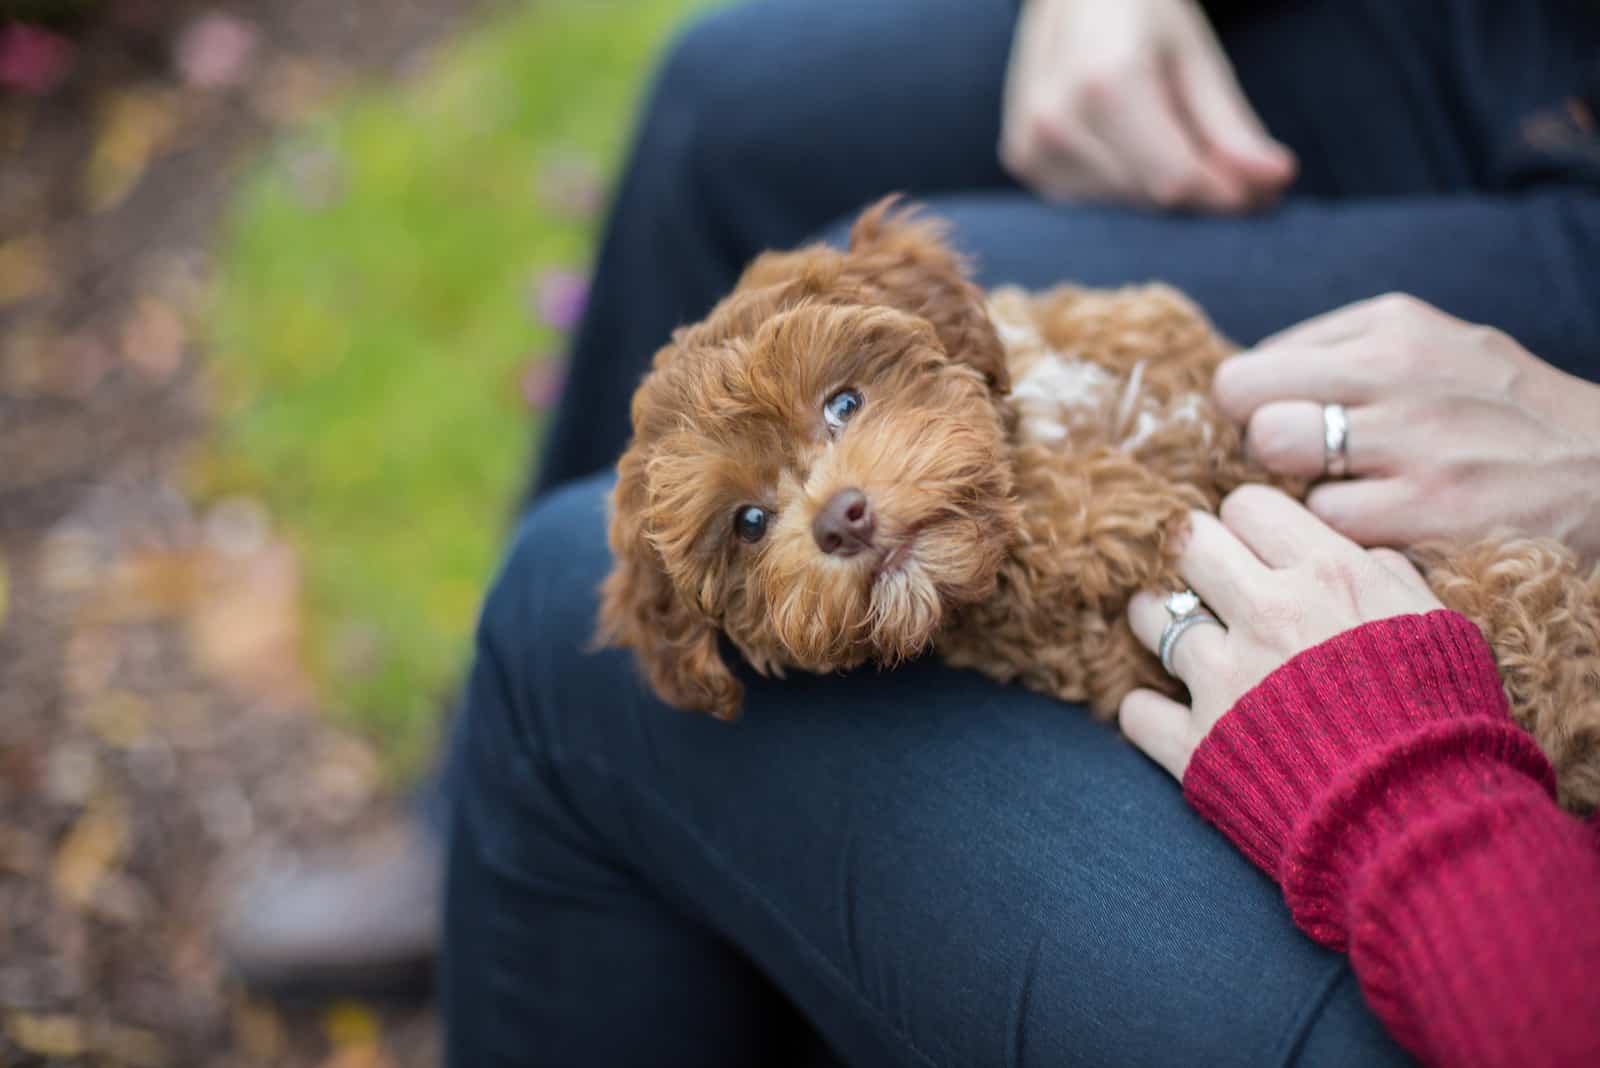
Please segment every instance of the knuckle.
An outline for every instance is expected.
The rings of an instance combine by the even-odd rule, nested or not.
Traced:
[[[1026,137],[1013,135],[1004,137],[999,148],[999,157],[1004,167],[1013,174],[1025,176],[1030,173],[1036,161],[1036,153]]]
[[[1067,123],[1050,111],[1041,107],[1032,112],[1027,118],[1025,142],[1035,157],[1045,151],[1065,151],[1072,148],[1076,139]]]
[[[1097,63],[1082,70],[1078,76],[1072,96],[1079,107],[1097,115],[1109,109],[1126,93],[1128,87],[1149,76],[1152,66],[1136,55],[1118,55],[1103,58]]]
[[[1186,172],[1178,174],[1160,177],[1151,182],[1150,195],[1157,204],[1164,207],[1177,207],[1192,203],[1200,198],[1203,188],[1203,183],[1199,175],[1193,172]]]
[[[1491,350],[1504,347],[1510,343],[1511,339],[1505,332],[1495,327],[1484,324],[1469,324],[1461,327],[1464,337],[1468,343],[1476,347]]]
[[[1312,580],[1322,589],[1330,591],[1353,591],[1359,587],[1363,577],[1360,572],[1359,562],[1344,558],[1323,556],[1311,561],[1308,566]]]
[[[1250,454],[1271,469],[1279,470],[1294,457],[1296,449],[1295,434],[1267,408],[1262,408],[1252,415],[1247,425],[1246,435]]]
[[[1245,360],[1237,359],[1226,359],[1218,366],[1213,376],[1212,389],[1213,396],[1224,410],[1236,418],[1241,414],[1240,409],[1246,404],[1249,381],[1248,369]]]
[[[1251,483],[1235,489],[1224,498],[1219,508],[1219,516],[1224,524],[1232,527],[1242,521],[1247,521],[1278,502],[1282,494],[1267,485]]]
[[[1352,514],[1349,508],[1338,495],[1328,491],[1330,487],[1319,487],[1312,490],[1306,499],[1306,508],[1325,524],[1344,535],[1360,542],[1358,516]]]
[[[1287,631],[1292,632],[1297,631],[1304,621],[1305,615],[1304,609],[1298,600],[1276,593],[1260,597],[1255,604],[1255,618],[1264,632],[1273,633]]]
[[[1107,108],[1117,95],[1117,87],[1115,75],[1107,71],[1096,71],[1085,75],[1077,89],[1076,98],[1079,106],[1089,112],[1098,113]]]
[[[1406,557],[1397,550],[1387,547],[1380,547],[1370,550],[1371,556],[1382,565],[1389,566],[1395,566],[1407,563]]]
[[[1421,301],[1404,292],[1390,291],[1374,299],[1374,310],[1384,318],[1392,320],[1406,320],[1415,316],[1424,306]]]
[[[1077,83],[1073,99],[1077,107],[1090,114],[1101,114],[1112,106],[1121,92],[1124,79],[1123,68],[1116,65],[1106,65],[1085,71]]]

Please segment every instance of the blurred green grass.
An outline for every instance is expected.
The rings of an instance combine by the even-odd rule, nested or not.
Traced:
[[[260,498],[301,553],[306,575],[307,656],[329,705],[376,741],[393,771],[404,777],[420,769],[435,741],[439,708],[465,666],[477,606],[500,551],[540,414],[524,399],[523,376],[559,352],[563,338],[536,314],[535,281],[544,270],[585,269],[598,219],[541,197],[540,186],[587,158],[610,176],[656,53],[680,18],[704,0],[544,0],[506,11],[453,43],[410,82],[351,98],[282,143],[243,182],[227,226],[209,332],[218,408],[214,438],[196,469],[200,495],[244,494]]]

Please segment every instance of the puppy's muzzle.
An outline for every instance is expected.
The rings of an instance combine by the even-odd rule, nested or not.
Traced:
[[[871,547],[876,524],[869,500],[861,490],[852,488],[840,491],[833,496],[815,516],[812,526],[814,540],[823,553],[843,557],[850,557]]]

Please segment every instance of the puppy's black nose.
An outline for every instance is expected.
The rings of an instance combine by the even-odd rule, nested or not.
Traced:
[[[846,557],[851,556],[871,546],[876,521],[869,502],[862,490],[851,488],[836,493],[816,515],[812,526],[814,541],[824,553]]]

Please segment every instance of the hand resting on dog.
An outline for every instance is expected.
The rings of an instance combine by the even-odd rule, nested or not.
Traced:
[[[1276,477],[1240,452],[1240,432],[1209,396],[1216,369],[1233,350],[1191,302],[1159,285],[1101,292],[1065,286],[1039,293],[974,287],[935,221],[893,210],[891,199],[870,208],[856,224],[847,251],[819,246],[762,255],[705,321],[675,332],[633,399],[634,437],[619,466],[609,533],[615,563],[601,594],[599,640],[629,649],[662,700],[732,720],[742,709],[742,686],[723,654],[729,644],[756,673],[832,672],[871,663],[889,666],[933,648],[948,663],[1050,694],[1111,719],[1131,690],[1181,691],[1127,625],[1128,600],[1141,589],[1180,587],[1176,552],[1194,509],[1214,510],[1230,489]],[[1600,574],[1558,541],[1499,530],[1472,542],[1404,544],[1440,601],[1478,626],[1496,654],[1514,718],[1546,747],[1566,806],[1584,812],[1600,803]],[[1356,473],[1372,470],[1360,450],[1367,422],[1354,422]],[[1297,495],[1307,480],[1275,476]]]
[[[1551,765],[1512,723],[1490,651],[1473,623],[1446,611],[1407,559],[1388,550],[1364,550],[1279,491],[1248,485],[1224,500],[1219,519],[1196,512],[1178,559],[1179,575],[1204,597],[1222,624],[1190,626],[1172,650],[1173,666],[1189,690],[1189,706],[1148,690],[1126,696],[1119,717],[1126,736],[1183,784],[1187,799],[1281,887],[1296,924],[1314,940],[1347,955],[1364,995],[1394,1037],[1428,1064],[1559,1065],[1589,1063],[1600,1044],[1600,992],[1591,979],[1600,952],[1600,839],[1553,803]],[[1130,605],[1130,623],[1143,644],[1154,651],[1169,617],[1159,597],[1141,593]]]
[[[1560,540],[1590,561],[1600,556],[1600,386],[1551,368],[1500,331],[1460,321],[1411,297],[1392,295],[1341,308],[1278,334],[1219,366],[1212,393],[1223,412],[1247,428],[1247,446],[1252,457],[1277,473],[1315,478],[1323,469],[1320,405],[1337,402],[1348,406],[1350,479],[1325,483],[1312,491],[1307,502],[1312,512],[1359,544],[1407,546],[1429,539],[1467,540],[1501,527]]]
[[[1416,569],[1400,554],[1388,549],[1364,550],[1333,530],[1284,493],[1261,485],[1236,489],[1221,505],[1220,518],[1196,511],[1177,563],[1180,575],[1226,626],[1193,626],[1173,648],[1173,666],[1188,689],[1192,708],[1150,690],[1135,690],[1121,703],[1120,720],[1125,735],[1180,780],[1197,744],[1243,695],[1293,656],[1362,623],[1408,614],[1423,614],[1443,607]],[[1131,601],[1128,618],[1140,641],[1154,652],[1168,617],[1160,596],[1142,592]]]

